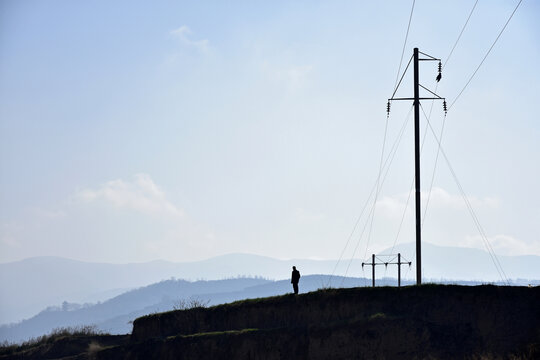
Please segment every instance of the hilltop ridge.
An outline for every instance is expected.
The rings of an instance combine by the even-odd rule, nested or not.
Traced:
[[[337,289],[325,289],[297,296],[289,295],[247,300],[212,307],[173,311],[145,316],[135,320],[132,334],[129,340],[115,345],[110,343],[91,354],[92,358],[105,360],[122,359],[330,359],[408,359],[413,358],[450,359],[506,358],[533,359],[540,357],[540,287],[519,287],[436,285],[421,286]],[[4,359],[33,359],[28,350],[0,357]],[[91,353],[87,350],[70,356],[74,359],[88,359]]]

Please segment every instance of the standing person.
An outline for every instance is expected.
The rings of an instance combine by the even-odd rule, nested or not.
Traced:
[[[291,282],[293,285],[294,293],[297,294],[298,294],[299,289],[298,288],[298,283],[301,276],[299,271],[297,270],[295,266],[293,266],[292,269],[293,269],[291,278]]]

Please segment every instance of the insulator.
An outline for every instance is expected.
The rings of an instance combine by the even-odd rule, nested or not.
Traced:
[[[390,110],[390,105],[391,107],[390,102],[391,101],[388,101],[387,106],[387,116],[389,116]]]
[[[438,74],[436,78],[436,81],[439,82],[441,80],[442,76],[442,64],[439,60],[438,69]]]
[[[443,109],[445,113],[446,116],[447,113],[447,104],[445,99],[443,102]]]

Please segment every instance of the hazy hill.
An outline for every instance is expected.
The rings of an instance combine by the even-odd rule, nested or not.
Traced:
[[[87,324],[94,324],[99,325],[105,322],[109,324],[105,330],[114,333],[123,332],[130,332],[131,326],[128,322],[138,316],[152,312],[168,310],[172,309],[174,301],[200,295],[223,292],[231,292],[240,291],[247,287],[269,282],[262,279],[231,279],[233,280],[188,282],[183,280],[172,280],[164,281],[130,291],[100,303],[74,309],[70,306],[64,309],[60,308],[49,308],[28,319],[16,324],[0,327],[0,340],[18,341],[45,334],[57,327]]]
[[[289,277],[291,265],[296,265],[304,275],[313,274],[332,274],[337,260],[309,260],[305,259],[281,260],[261,256],[245,254],[231,254],[196,262],[176,263],[164,261],[155,261],[144,263],[120,264],[92,263],[53,257],[33,258],[15,262],[0,264],[0,324],[10,323],[31,317],[48,306],[58,306],[64,301],[72,303],[93,303],[106,300],[132,289],[158,282],[162,280],[174,278],[189,280],[210,280],[241,276],[258,276],[270,279],[285,279]],[[475,249],[434,246],[428,243],[423,243],[423,265],[424,277],[431,279],[495,281],[500,279],[487,252]],[[499,256],[500,261],[508,277],[512,279],[540,279],[540,256]],[[350,267],[349,276],[371,276],[369,269],[362,271],[361,260],[355,258]],[[396,247],[393,252],[400,252],[412,261],[414,252],[414,244],[404,244]],[[379,267],[377,271],[377,277],[385,276],[398,277],[395,266],[385,270]],[[349,260],[342,260],[336,270],[336,274],[343,275]],[[404,268],[403,276],[414,277],[414,261],[411,269]],[[390,253],[389,249],[381,253]]]
[[[0,264],[0,324],[14,322],[34,315],[48,306],[59,305],[64,301],[72,303],[90,303],[107,300],[128,290],[158,282],[162,280],[174,278],[189,280],[211,280],[242,276],[257,276],[272,279],[284,279],[290,277],[290,268],[294,264],[303,270],[303,274],[330,273],[336,261],[294,260],[284,261],[261,256],[244,254],[231,254],[196,262],[176,263],[164,261],[155,261],[144,263],[120,264],[92,263],[53,257],[32,258],[16,262]]]
[[[60,308],[49,308],[30,318],[19,323],[0,326],[0,341],[18,342],[49,333],[54,328],[71,326],[88,325],[96,325],[100,330],[113,334],[123,334],[131,332],[131,321],[138,317],[152,313],[171,310],[178,304],[179,300],[186,300],[195,299],[213,305],[244,299],[278,295],[291,292],[291,286],[289,280],[275,281],[265,280],[261,278],[239,278],[235,279],[189,282],[184,280],[167,280],[130,291],[98,304],[80,307],[71,304],[64,309]],[[328,276],[316,275],[302,276],[301,292],[313,291],[324,286],[328,283]],[[358,286],[369,282],[364,278],[334,278],[336,284],[346,287]]]

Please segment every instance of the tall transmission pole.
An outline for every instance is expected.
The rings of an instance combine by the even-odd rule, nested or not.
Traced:
[[[419,84],[419,53],[418,48],[414,48],[413,58],[414,56],[414,106],[415,112],[414,116],[415,120],[414,122],[415,162],[415,200],[416,234],[416,271],[417,285],[421,285],[421,209],[420,174],[420,146],[419,142],[420,136],[420,128],[419,124],[420,120],[420,107]]]
[[[415,109],[414,134],[415,150],[415,207],[416,229],[416,275],[417,285],[421,285],[422,281],[422,273],[421,240],[421,198],[420,175],[420,100],[443,100],[443,108],[446,114],[447,108],[445,98],[442,98],[419,83],[419,61],[439,61],[439,73],[435,80],[440,81],[442,67],[441,60],[421,52],[416,48],[414,48],[413,55],[393,93],[392,97],[388,99],[387,110],[389,115],[391,101],[398,100],[413,100],[413,104]],[[413,61],[414,81],[414,98],[396,98],[394,97],[412,60]],[[420,87],[421,87],[436,97],[420,97]],[[420,58],[420,53],[426,57]]]

